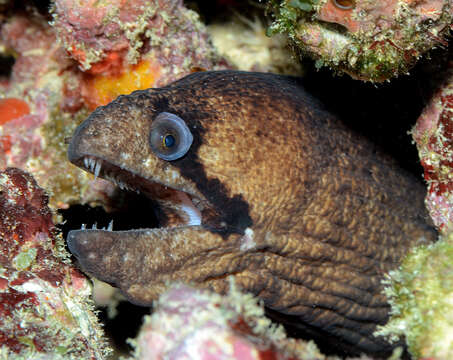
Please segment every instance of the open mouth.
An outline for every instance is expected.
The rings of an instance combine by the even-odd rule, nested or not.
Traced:
[[[225,223],[219,220],[221,217],[215,209],[207,200],[189,192],[178,189],[167,184],[162,184],[145,178],[102,159],[90,155],[86,155],[74,161],[77,166],[95,175],[95,178],[99,177],[107,180],[115,184],[122,190],[132,191],[143,195],[154,203],[153,209],[156,214],[159,228],[171,228],[185,226],[198,226],[202,225],[215,231],[222,231],[225,227]],[[110,225],[106,230],[112,231],[113,227]]]

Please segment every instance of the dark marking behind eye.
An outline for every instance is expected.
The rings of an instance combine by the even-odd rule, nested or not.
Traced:
[[[162,107],[156,107],[155,112],[167,112],[172,113],[184,119],[193,136],[193,140],[190,151],[183,157],[175,160],[170,163],[179,169],[182,176],[194,182],[201,193],[219,209],[222,211],[222,218],[218,222],[225,222],[227,227],[221,228],[208,228],[208,230],[218,233],[223,237],[227,238],[229,234],[235,233],[244,234],[245,229],[252,226],[253,222],[249,212],[249,205],[240,194],[233,197],[228,197],[228,192],[224,185],[217,179],[208,179],[203,165],[200,161],[197,154],[199,148],[203,142],[203,137],[205,130],[201,125],[201,119],[204,124],[214,120],[210,112],[203,112],[201,109],[210,107],[208,103],[204,104],[206,100],[198,95],[195,90],[191,95],[192,103],[197,104],[197,109],[191,109],[189,104],[185,102],[185,97],[171,96],[172,103],[167,103]],[[182,81],[175,83],[176,87],[182,83],[191,79],[187,77]],[[203,76],[204,72],[198,72],[190,76]],[[187,92],[187,87],[182,88]],[[183,109],[179,112],[177,109]]]

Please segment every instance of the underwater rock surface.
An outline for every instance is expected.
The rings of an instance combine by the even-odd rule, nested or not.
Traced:
[[[424,53],[433,48],[448,45],[446,39],[453,19],[453,2],[449,0],[379,0],[271,0],[268,3],[274,14],[274,21],[269,30],[270,34],[275,33],[286,33],[299,51],[303,54],[307,54],[317,60],[317,66],[328,66],[337,71],[345,72],[358,79],[373,81],[383,81],[406,73]]]
[[[19,169],[9,168],[0,173],[0,354],[0,358],[29,359],[47,358],[58,359],[102,359],[110,353],[105,341],[102,330],[94,313],[90,298],[91,290],[88,280],[71,265],[64,247],[64,241],[57,233],[51,218],[52,214],[47,205],[47,197],[42,189],[38,187],[32,176]]]
[[[427,246],[422,246],[411,251],[398,270],[390,272],[385,281],[386,287],[385,291],[392,306],[390,321],[376,332],[377,335],[383,335],[395,341],[404,336],[413,359],[422,359],[445,360],[453,358],[453,343],[452,339],[453,327],[453,232],[449,235],[442,237],[437,243]]]
[[[250,294],[242,294],[230,281],[231,287],[229,293],[225,296],[179,284],[175,284],[159,298],[155,305],[155,310],[151,316],[146,316],[142,327],[136,339],[131,342],[135,348],[133,359],[138,360],[170,358],[176,360],[182,359],[251,360],[270,359],[291,360],[337,360],[337,357],[327,357],[321,354],[314,343],[291,339],[287,337],[282,327],[273,323],[265,317],[263,306]],[[366,356],[361,356],[360,360],[372,360]]]
[[[207,69],[216,69],[227,68],[227,62],[219,57],[209,40],[206,28],[199,20],[198,15],[184,6],[182,0],[152,1],[138,0],[125,2],[120,0],[98,1],[87,0],[75,2],[70,0],[57,0],[55,4],[53,25],[66,50],[78,63],[84,74],[82,81],[82,96],[90,109],[106,104],[121,94],[128,94],[134,90],[162,86],[191,72],[194,68]]]
[[[453,233],[453,60],[451,60],[448,68],[444,73],[444,81],[435,95],[425,109],[418,120],[412,132],[413,137],[417,145],[422,166],[424,167],[424,176],[428,186],[428,193],[426,199],[426,205],[435,224],[441,233],[446,234]]]

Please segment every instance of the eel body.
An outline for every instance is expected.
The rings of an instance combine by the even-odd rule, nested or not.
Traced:
[[[306,93],[298,80],[272,74],[223,71],[194,73],[164,88],[137,91],[96,110],[75,131],[68,150],[69,160],[76,165],[150,197],[157,203],[161,221],[160,227],[122,231],[92,229],[72,230],[68,236],[68,247],[88,274],[115,285],[134,303],[148,305],[165,290],[169,282],[181,281],[222,292],[229,289],[228,279],[231,274],[240,288],[261,298],[272,313],[295,327],[353,353],[385,354],[393,348],[383,339],[372,336],[376,325],[386,323],[389,307],[382,291],[381,281],[385,273],[396,267],[411,246],[434,241],[436,234],[425,211],[423,186],[378,151],[371,143],[350,131]],[[166,160],[156,147],[163,146],[165,151],[181,141],[178,136],[190,138],[188,149],[174,159]],[[187,133],[172,133],[171,120],[177,117]],[[152,147],[158,120],[163,134]]]

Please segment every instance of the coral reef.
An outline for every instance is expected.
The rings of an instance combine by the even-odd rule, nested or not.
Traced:
[[[328,358],[321,354],[314,343],[287,338],[283,328],[274,324],[264,316],[263,306],[258,304],[256,299],[250,294],[243,294],[235,288],[234,283],[230,281],[231,287],[229,293],[225,296],[179,284],[175,284],[157,300],[154,312],[151,316],[147,316],[137,338],[131,342],[135,348],[133,359],[139,360],[168,358],[177,359],[238,359],[282,359],[326,360]],[[360,359],[364,360],[371,359],[363,355]],[[330,360],[339,359],[330,356]]]
[[[79,191],[88,193],[90,177],[66,163],[66,145],[64,139],[71,136],[75,128],[88,113],[84,108],[77,91],[77,78],[74,73],[73,63],[58,45],[53,31],[42,16],[35,14],[14,14],[3,23],[1,29],[3,51],[15,54],[15,62],[9,79],[0,85],[2,92],[0,103],[0,167],[4,169],[9,166],[19,167],[32,173],[36,178],[39,184],[51,193],[50,204],[52,208],[60,208],[81,198]],[[91,200],[87,196],[84,200]]]
[[[128,2],[117,0],[94,1],[90,0],[75,2],[68,0],[59,0],[55,3],[53,24],[60,39],[71,56],[78,62],[81,69],[85,72],[82,81],[82,97],[91,109],[106,104],[121,94],[127,94],[134,90],[152,87],[159,87],[187,74],[195,68],[213,69],[226,67],[227,63],[218,57],[210,42],[205,28],[198,19],[198,15],[183,6],[182,0],[152,1],[139,0]]]
[[[424,1],[402,0],[373,1],[367,0],[270,0],[268,4],[274,16],[274,21],[269,30],[269,34],[286,33],[300,51],[317,59],[317,66],[327,65],[338,71],[346,72],[357,79],[376,81],[382,81],[406,73],[421,55],[435,47],[446,46],[445,38],[449,31],[453,15],[453,5],[451,0],[428,0]]]
[[[86,278],[70,264],[61,237],[55,231],[51,212],[47,205],[47,197],[30,175],[18,169],[9,168],[0,173],[0,231],[1,241],[0,264],[0,358],[29,359],[51,358],[56,359],[103,359],[110,352],[103,337],[103,333],[96,317],[93,312],[93,306],[89,298],[91,289]]]
[[[428,186],[428,193],[426,199],[426,205],[435,224],[441,233],[446,234],[453,232],[453,60],[451,60],[448,68],[445,72],[443,84],[432,99],[419,118],[412,132],[413,138],[417,145],[422,166],[424,167],[424,176]]]
[[[386,293],[392,306],[392,313],[390,321],[375,334],[387,336],[391,340],[395,340],[401,336],[405,336],[410,351],[415,359],[423,358],[436,360],[449,359],[453,358],[453,343],[452,339],[453,323],[453,232],[450,235],[440,239],[437,243],[427,246],[423,246],[413,250],[407,257],[399,270],[390,272],[386,281]]]

